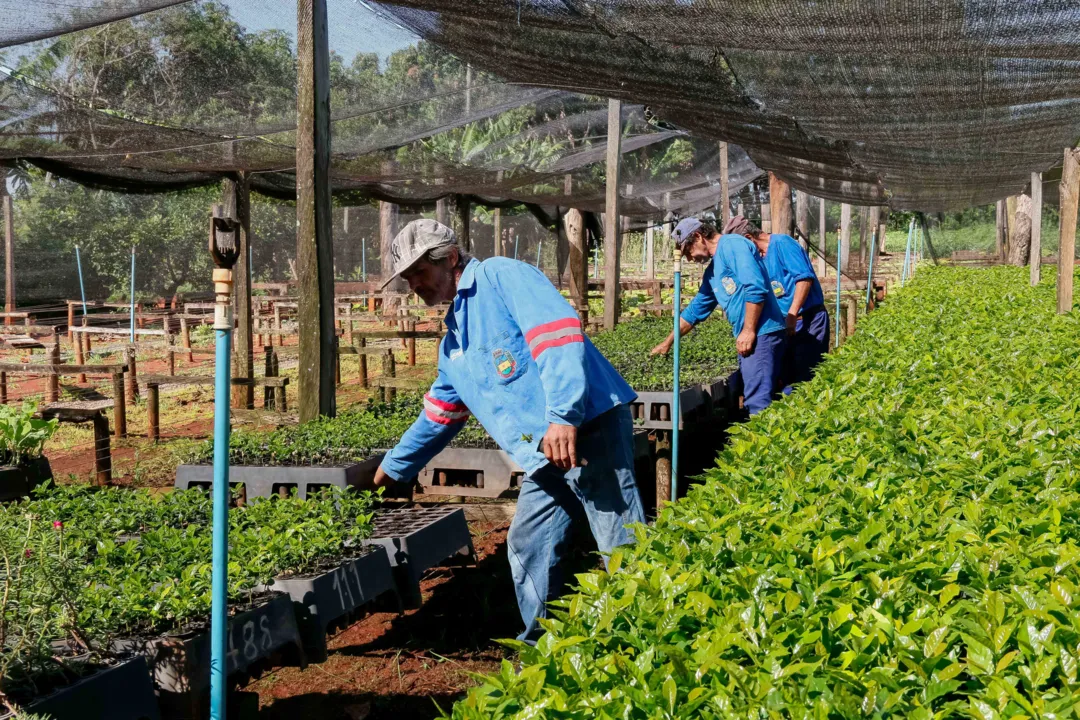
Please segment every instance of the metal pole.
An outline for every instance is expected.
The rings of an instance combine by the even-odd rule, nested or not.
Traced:
[[[362,250],[362,281],[366,283],[366,238],[362,238],[361,244]]]
[[[872,234],[872,242],[870,248],[870,255],[868,268],[867,291],[866,308],[869,313],[873,289],[873,277],[874,257],[877,253],[877,233],[876,229]]]
[[[135,344],[135,327],[136,323],[135,312],[135,292],[134,288],[135,282],[135,250],[132,246],[131,261],[130,288],[130,342]]]
[[[214,326],[216,339],[215,384],[212,571],[211,661],[210,668],[211,720],[225,720],[226,702],[227,614],[228,512],[230,490],[229,480],[231,337],[233,322],[231,300],[232,270],[214,269],[216,297]]]
[[[902,268],[901,281],[901,287],[903,287],[905,282],[908,278],[911,260],[912,245],[914,230],[914,218],[911,219],[909,226],[909,233],[907,239],[904,263]]]
[[[518,254],[519,242],[520,238],[519,234],[515,234],[514,260],[517,260]]]
[[[599,257],[599,244],[594,249],[594,268],[593,277],[598,279]]]
[[[681,421],[680,398],[680,381],[681,295],[681,263],[682,255],[679,248],[675,248],[673,256],[674,278],[673,318],[674,328],[674,346],[673,389],[671,418],[672,422],[671,477],[671,495],[670,499],[673,503],[677,497],[678,474],[679,426]]]
[[[834,348],[839,348],[841,337],[841,324],[840,320],[841,314],[841,268],[842,232],[838,232],[837,238],[836,283],[836,312],[835,316],[836,334]]]
[[[536,267],[539,268],[541,258],[542,250],[542,240],[540,240],[538,246],[538,250],[536,262]]]
[[[83,276],[81,266],[81,260],[79,246],[76,244],[75,249],[79,279],[83,313],[84,318],[87,314],[87,311]]]

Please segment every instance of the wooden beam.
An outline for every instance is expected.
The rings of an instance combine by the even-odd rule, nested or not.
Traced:
[[[300,351],[298,405],[301,423],[322,415],[331,416],[336,414],[334,375],[334,290],[330,182],[330,97],[329,52],[326,0],[297,0],[297,146],[296,165],[297,187],[297,258],[296,263],[299,303],[299,343]]]
[[[1064,152],[1064,162],[1060,187],[1060,234],[1058,255],[1057,312],[1063,314],[1071,311],[1073,304],[1073,278],[1078,206],[1080,198],[1080,149],[1066,148]]]
[[[6,187],[6,180],[0,177],[0,182],[3,186],[0,190],[0,201],[2,201],[3,211],[5,251],[5,312],[14,313],[16,308],[15,295],[14,266],[14,249],[13,200]],[[14,324],[10,316],[5,318],[5,325]]]
[[[239,257],[233,271],[233,301],[236,323],[233,339],[232,375],[242,377],[254,377],[254,366],[252,328],[252,305],[251,300],[252,280],[249,262],[250,224],[250,180],[247,172],[239,172],[235,178],[228,178],[223,181],[222,192],[225,215],[238,221],[240,228],[238,239]],[[233,388],[231,408],[254,408],[254,396],[249,386]]]
[[[621,100],[609,99],[606,168],[605,237],[604,241],[605,265],[604,327],[609,330],[616,326],[620,312],[620,287],[619,283],[620,269],[620,205],[619,201],[621,142]]]
[[[1041,173],[1033,172],[1031,178],[1032,220],[1030,258],[1030,282],[1033,287],[1040,282],[1041,270],[1041,226],[1043,197]]]
[[[769,172],[770,205],[771,211],[772,232],[778,234],[790,234],[792,230],[793,217],[791,191],[791,185],[777,177],[774,173]]]
[[[721,225],[721,231],[730,219],[731,215],[730,206],[729,156],[728,143],[722,141],[719,145],[720,185]]]

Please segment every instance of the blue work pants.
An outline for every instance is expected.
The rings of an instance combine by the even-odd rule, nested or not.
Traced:
[[[814,370],[828,352],[830,332],[830,317],[824,305],[804,310],[798,318],[794,336],[789,338],[785,361],[784,382],[784,394],[790,394],[795,383],[808,381],[812,378]]]
[[[786,331],[780,331],[768,334],[758,335],[753,351],[748,357],[739,356],[739,373],[742,383],[742,392],[745,407],[751,416],[756,414],[767,407],[777,395],[781,387],[784,356],[787,344]]]
[[[560,596],[565,588],[559,566],[570,547],[572,517],[583,507],[599,550],[607,556],[615,547],[632,542],[633,534],[627,525],[646,522],[634,474],[633,425],[630,406],[622,405],[600,415],[579,429],[577,447],[578,467],[564,471],[549,463],[524,480],[507,540],[508,552],[518,605],[526,629],[518,638],[533,643],[544,632],[537,619],[547,616],[547,602]]]

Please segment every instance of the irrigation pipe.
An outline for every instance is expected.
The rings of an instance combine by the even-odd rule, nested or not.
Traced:
[[[673,255],[674,266],[674,293],[673,304],[674,342],[673,394],[671,407],[672,433],[670,499],[673,503],[677,499],[679,443],[679,428],[681,421],[680,398],[680,349],[681,327],[681,263],[682,257],[681,250],[676,247]]]

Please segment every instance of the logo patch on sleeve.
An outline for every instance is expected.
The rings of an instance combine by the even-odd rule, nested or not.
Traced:
[[[499,347],[492,352],[492,360],[495,368],[499,376],[503,378],[507,378],[511,377],[517,368],[517,362],[510,351]]]
[[[733,295],[736,291],[737,287],[736,283],[733,278],[729,277],[724,277],[721,281],[722,286],[728,295]]]
[[[779,281],[773,280],[771,282],[772,290],[775,296],[779,298],[783,296],[785,292],[782,284]]]

